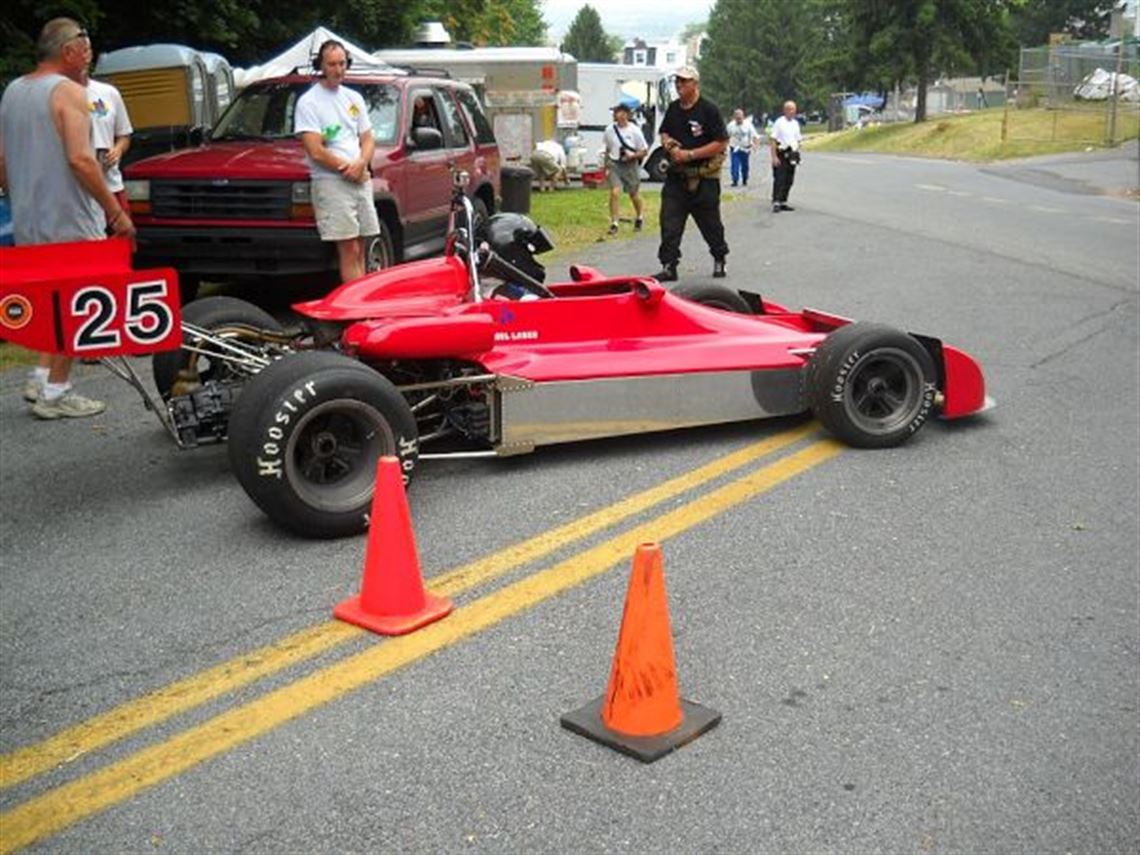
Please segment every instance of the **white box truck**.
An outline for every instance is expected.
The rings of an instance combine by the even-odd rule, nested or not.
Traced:
[[[581,101],[577,134],[583,149],[582,170],[595,169],[603,165],[601,152],[604,148],[602,135],[606,127],[613,122],[611,109],[625,96],[636,98],[642,106],[632,119],[641,128],[649,147],[649,155],[643,165],[652,181],[662,181],[668,162],[658,140],[658,131],[666,108],[674,96],[672,85],[673,70],[654,67],[598,63],[577,63],[578,90]]]

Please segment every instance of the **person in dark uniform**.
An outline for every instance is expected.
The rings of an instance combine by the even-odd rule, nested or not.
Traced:
[[[679,95],[667,108],[660,130],[660,139],[671,160],[661,195],[660,226],[661,240],[658,256],[663,268],[655,276],[660,281],[675,281],[686,220],[691,214],[714,259],[712,275],[717,278],[725,277],[725,258],[729,252],[720,213],[720,177],[728,141],[728,133],[718,106],[700,96],[698,70],[686,65],[676,72],[674,81]]]

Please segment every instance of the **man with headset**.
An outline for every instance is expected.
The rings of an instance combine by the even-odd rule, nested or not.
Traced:
[[[341,281],[346,282],[365,275],[364,238],[380,233],[380,227],[373,201],[369,168],[374,149],[373,133],[365,101],[358,92],[342,85],[351,62],[343,43],[329,39],[321,45],[313,61],[314,69],[320,72],[320,79],[297,101],[293,129],[302,141],[310,174],[311,199],[321,240],[336,242]]]

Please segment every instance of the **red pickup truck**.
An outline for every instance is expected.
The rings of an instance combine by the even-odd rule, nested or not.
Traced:
[[[202,145],[136,161],[125,170],[126,188],[138,234],[135,266],[170,266],[179,271],[184,301],[193,297],[202,279],[229,281],[255,280],[263,282],[286,276],[324,274],[337,269],[335,246],[320,242],[315,226],[302,147],[292,130],[296,100],[316,81],[311,75],[297,74],[258,82],[243,89]],[[371,166],[373,192],[382,230],[365,248],[369,270],[440,252],[444,247],[452,188],[452,169],[463,170],[469,177],[468,193],[480,218],[493,213],[500,194],[500,156],[492,128],[470,86],[451,80],[382,71],[352,74],[345,83],[361,93],[368,106],[376,147]],[[427,106],[427,120],[413,121],[414,105],[421,98]]]

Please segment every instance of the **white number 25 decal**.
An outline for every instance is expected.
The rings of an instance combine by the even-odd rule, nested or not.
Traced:
[[[167,295],[167,283],[163,280],[129,283],[126,288],[127,306],[121,329],[132,342],[144,345],[160,341],[170,334],[173,324],[173,312],[164,300]],[[118,311],[115,295],[103,286],[94,285],[76,292],[72,300],[71,311],[73,316],[85,318],[75,334],[74,350],[81,351],[117,347],[121,345],[120,330],[115,322]]]

